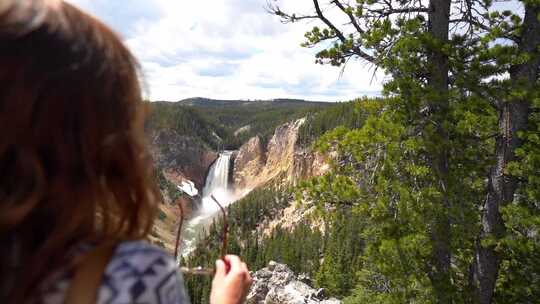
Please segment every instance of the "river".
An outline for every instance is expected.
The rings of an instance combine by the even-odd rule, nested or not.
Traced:
[[[220,215],[220,207],[212,200],[211,195],[215,197],[224,208],[235,201],[235,196],[229,186],[230,160],[231,162],[232,151],[222,151],[215,162],[211,165],[202,193],[202,201],[201,205],[197,210],[193,217],[184,223],[182,234],[182,238],[180,246],[180,253],[183,257],[194,250],[200,237],[204,235],[205,229],[209,227],[214,219]]]

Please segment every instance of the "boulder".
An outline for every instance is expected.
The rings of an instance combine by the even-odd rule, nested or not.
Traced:
[[[253,284],[247,297],[246,304],[336,304],[341,304],[340,300],[333,298],[328,298],[323,289],[315,289],[305,283],[312,281],[305,275],[296,276],[293,271],[285,265],[271,261],[267,267],[252,273]]]

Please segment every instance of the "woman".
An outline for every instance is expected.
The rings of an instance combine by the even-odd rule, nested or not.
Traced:
[[[96,299],[98,303],[187,303],[181,276],[177,274],[175,262],[160,250],[142,241],[152,227],[159,196],[152,175],[151,164],[143,134],[144,108],[138,81],[136,60],[112,31],[100,22],[65,2],[46,0],[0,0],[0,247],[2,251],[0,266],[0,303],[64,303],[74,277],[85,264],[85,257],[103,244],[116,244],[98,282]],[[229,256],[217,262],[211,297],[212,304],[241,302],[251,281],[247,268],[236,256]]]

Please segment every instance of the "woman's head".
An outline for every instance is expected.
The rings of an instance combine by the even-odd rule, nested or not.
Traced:
[[[141,99],[136,60],[112,31],[100,22],[63,1],[34,0],[30,1],[2,0],[0,6],[0,240],[9,240],[16,244],[26,267],[17,274],[30,288],[52,267],[59,267],[65,250],[77,241],[110,238],[124,239],[145,237],[153,220],[157,193],[154,186],[149,156],[145,147],[143,128],[144,103]]]

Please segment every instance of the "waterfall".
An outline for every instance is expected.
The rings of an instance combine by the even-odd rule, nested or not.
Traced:
[[[182,234],[181,255],[189,254],[195,247],[202,232],[211,224],[212,220],[220,215],[220,207],[212,200],[211,195],[215,197],[223,207],[227,206],[235,201],[235,197],[229,186],[230,163],[232,155],[232,151],[225,151],[220,153],[218,158],[210,168],[206,179],[202,194],[202,203],[193,218],[186,222]]]
[[[229,189],[229,180],[230,160],[232,155],[232,151],[225,151],[220,153],[219,157],[211,167],[206,180],[202,195],[203,197],[201,209],[201,213],[215,212],[219,210],[219,206],[209,197],[212,195],[224,206],[229,205],[232,200],[232,195]]]

